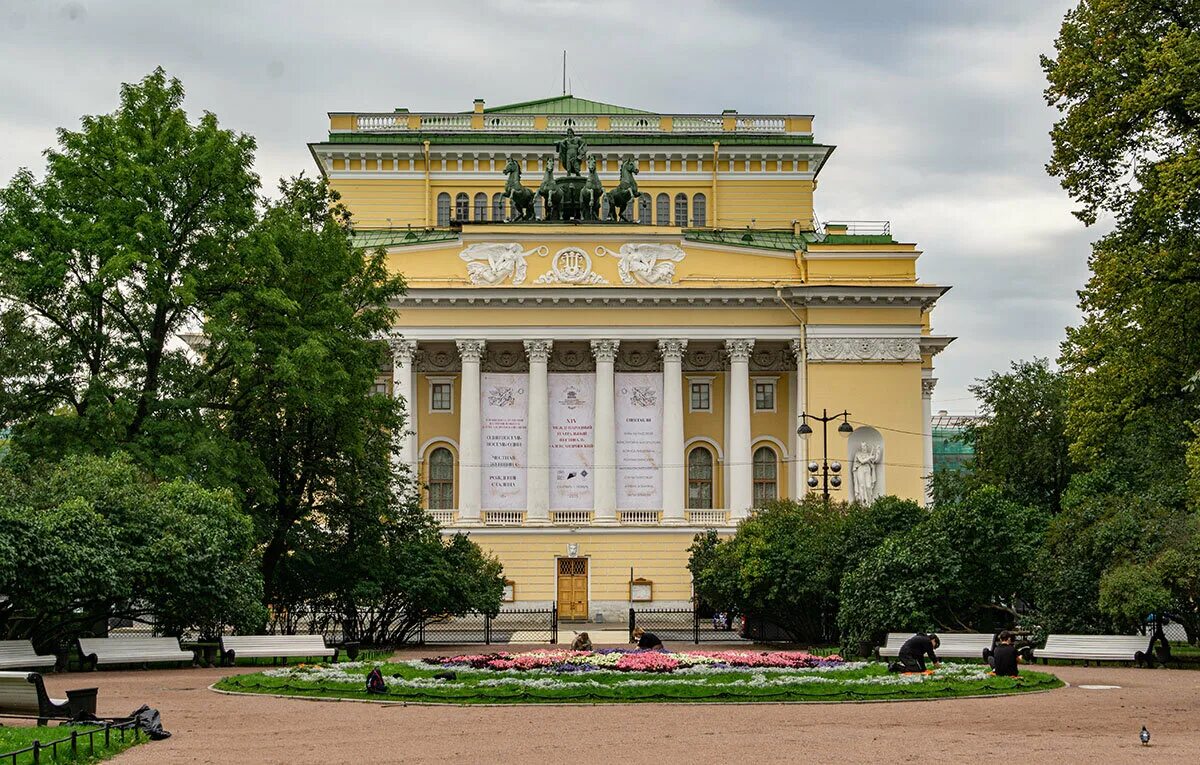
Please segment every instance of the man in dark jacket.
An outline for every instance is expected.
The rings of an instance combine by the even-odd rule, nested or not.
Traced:
[[[926,671],[925,657],[927,656],[936,665],[939,661],[934,650],[940,645],[940,640],[936,634],[917,633],[903,644],[898,653],[898,660],[889,666],[889,672],[922,672]]]

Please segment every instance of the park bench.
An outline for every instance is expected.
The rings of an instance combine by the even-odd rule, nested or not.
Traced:
[[[152,663],[167,662],[192,664],[194,660],[193,652],[181,649],[178,638],[170,637],[150,638],[130,637],[118,638],[79,638],[78,643],[80,654],[84,664],[89,665],[92,670],[101,665],[147,664]]]
[[[1141,635],[1075,635],[1053,634],[1048,636],[1045,647],[1034,650],[1034,656],[1043,660],[1054,659],[1089,662],[1115,661],[1141,663],[1150,663],[1152,657],[1150,650],[1151,637]]]
[[[43,655],[36,653],[31,641],[25,640],[8,640],[0,642],[0,669],[36,669],[46,667],[53,667],[57,661],[57,657],[52,654]]]
[[[941,645],[935,650],[939,658],[962,658],[983,659],[983,649],[992,649],[994,642],[994,635],[990,633],[937,633]],[[906,633],[888,633],[885,645],[878,648],[877,652],[880,657],[897,657],[901,646],[915,634],[907,631]]]
[[[50,718],[71,718],[72,711],[69,699],[51,699],[45,688],[41,675],[35,672],[9,671],[0,671],[0,713],[10,715],[23,715],[38,717],[38,725],[45,725]],[[67,695],[89,693],[94,697],[95,689],[85,691],[69,691]]]
[[[290,657],[317,658],[329,658],[337,662],[339,649],[335,647],[327,647],[323,635],[255,635],[251,636],[221,636],[220,641],[222,661],[230,665],[238,658],[268,658],[285,660]]]

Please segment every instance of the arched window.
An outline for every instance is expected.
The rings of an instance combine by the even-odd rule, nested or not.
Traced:
[[[762,446],[755,450],[753,457],[753,500],[755,508],[761,506],[767,502],[778,498],[778,462],[775,451],[767,446]]]
[[[686,227],[688,224],[688,200],[687,195],[683,193],[678,193],[675,198],[675,225],[681,227]]]
[[[544,220],[543,208],[544,210],[543,201],[543,197],[539,196],[535,198],[534,205],[535,220]]]
[[[638,223],[644,225],[652,224],[651,212],[652,206],[652,201],[650,195],[646,193],[642,193],[639,200]]]
[[[429,457],[429,500],[428,505],[429,509],[445,510],[454,508],[454,460],[451,451],[444,447],[438,447],[432,451]]]
[[[450,215],[451,205],[450,194],[443,192],[437,196],[437,226],[448,226],[450,221]]]
[[[707,447],[698,446],[689,453],[687,464],[688,496],[688,509],[713,509],[713,454]]]
[[[486,222],[488,219],[488,196],[484,193],[480,192],[475,195],[474,200],[474,220],[478,222]]]
[[[693,196],[692,203],[692,209],[693,225],[696,227],[704,227],[706,224],[706,196],[702,193],[698,193]]]
[[[657,208],[656,215],[656,221],[659,226],[670,226],[670,197],[665,193],[660,193],[657,197],[656,204]]]
[[[492,220],[495,222],[503,222],[506,218],[505,199],[502,193],[495,193],[492,198]]]
[[[599,219],[602,221],[608,220],[610,208],[608,195],[604,194],[601,198],[601,202],[599,215]]]
[[[459,192],[455,198],[455,220],[460,221],[468,221],[470,212],[470,200],[468,195],[464,192]]]

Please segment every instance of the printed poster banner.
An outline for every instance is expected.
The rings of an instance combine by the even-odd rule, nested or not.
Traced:
[[[617,505],[619,509],[662,509],[662,457],[663,377],[661,373],[617,373],[615,377],[616,395]]]
[[[527,440],[528,376],[524,374],[483,373],[481,377],[482,503],[482,509],[505,510],[524,510],[527,503]]]
[[[548,375],[549,408],[550,504],[551,510],[590,510],[593,506],[593,464],[595,385],[594,374],[552,373]]]

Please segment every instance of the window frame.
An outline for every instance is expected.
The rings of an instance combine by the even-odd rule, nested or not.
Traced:
[[[687,228],[689,209],[689,200],[686,193],[680,192],[675,195],[673,208],[674,216],[674,226],[682,228]],[[680,214],[682,205],[682,217]]]
[[[755,413],[775,413],[778,409],[778,377],[772,376],[768,377],[760,376],[751,376],[753,411]],[[759,404],[758,389],[760,385],[769,385],[771,389],[771,406],[768,408],[760,408]]]
[[[449,192],[440,192],[436,199],[436,203],[437,225],[443,227],[449,226],[450,224],[452,209],[452,201]]]
[[[455,410],[455,390],[454,388],[455,378],[447,376],[435,376],[427,378],[428,386],[428,404],[427,409],[429,414],[453,414]],[[448,408],[435,408],[436,387],[440,385],[446,385],[449,389],[449,393]]]
[[[502,192],[498,192],[492,195],[491,202],[492,206],[491,217],[493,222],[503,222],[506,217],[506,200]]]
[[[670,226],[671,222],[670,215],[672,210],[671,205],[671,198],[669,194],[663,192],[658,194],[655,203],[656,207],[655,212],[655,221],[658,226]]]
[[[429,452],[426,475],[427,495],[426,507],[430,510],[451,510],[455,509],[455,460],[454,453],[447,444],[437,444]],[[449,477],[434,476],[435,458],[440,452],[445,452],[449,459],[448,463],[437,467],[449,467]],[[445,506],[441,506],[441,500],[445,500]],[[435,486],[441,489],[435,492]],[[439,501],[435,503],[435,496]]]
[[[705,227],[707,224],[707,196],[703,193],[697,193],[693,195],[691,202],[692,222],[693,227]]]
[[[754,507],[760,507],[767,501],[773,501],[779,499],[779,482],[780,464],[779,453],[774,446],[768,443],[758,443],[752,453],[752,501]],[[759,467],[769,465],[773,474],[769,477],[759,477]],[[759,461],[759,455],[765,451],[771,455],[771,461]],[[760,492],[760,486],[769,486],[773,487],[767,497],[765,491]]]
[[[483,192],[477,192],[474,197],[473,211],[474,215],[473,220],[477,222],[488,222],[489,202],[488,195]]]
[[[714,411],[713,404],[713,388],[714,376],[689,376],[686,378],[688,385],[688,401],[689,413],[711,413]],[[708,389],[708,408],[704,409],[694,407],[693,389],[691,388],[695,385],[705,385]]]
[[[687,451],[686,468],[686,504],[688,510],[710,510],[715,509],[716,499],[715,500],[716,455],[709,444],[701,442],[696,444]],[[693,469],[706,466],[694,464],[693,459],[695,454],[702,451],[708,456],[708,475],[707,479],[694,477]],[[696,506],[693,502],[693,485],[707,486],[707,506]]]
[[[465,192],[458,192],[454,199],[454,206],[453,210],[454,216],[452,220],[459,222],[469,221],[471,209],[471,197]]]

